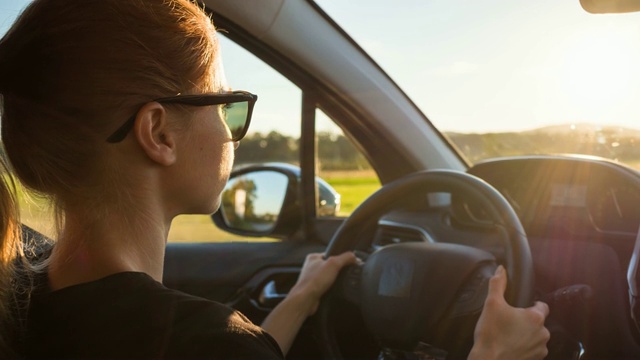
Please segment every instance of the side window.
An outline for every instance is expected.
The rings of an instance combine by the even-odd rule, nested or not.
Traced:
[[[317,143],[316,166],[316,174],[321,180],[318,185],[318,209],[317,213],[318,217],[333,216],[347,216],[371,194],[381,187],[380,182],[375,172],[367,160],[352,142],[336,124],[321,109],[316,109],[316,135]]]
[[[250,164],[269,162],[283,162],[299,166],[299,147],[302,98],[302,91],[278,72],[241,47],[220,35],[221,50],[227,81],[234,90],[245,90],[258,95],[258,100],[255,106],[249,131],[235,152],[234,168]],[[251,238],[235,236],[216,227],[208,215],[183,215],[174,219],[169,235],[168,242],[187,242],[254,241],[273,241],[273,238]]]
[[[55,218],[53,208],[50,201],[47,199],[33,194],[22,187],[17,179],[16,182],[17,197],[20,214],[20,221],[25,225],[53,239],[57,237],[55,226]],[[8,176],[4,174],[1,176]]]

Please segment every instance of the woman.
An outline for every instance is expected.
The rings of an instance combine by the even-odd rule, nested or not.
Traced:
[[[255,96],[244,92],[230,93],[224,78],[215,30],[208,17],[199,8],[186,0],[37,0],[28,7],[0,43],[0,92],[2,96],[2,139],[14,174],[25,186],[51,199],[58,215],[58,241],[30,287],[27,309],[12,317],[10,284],[16,277],[12,259],[19,250],[17,211],[6,183],[2,200],[3,260],[0,279],[3,283],[3,354],[21,353],[28,358],[283,358],[303,321],[316,310],[321,295],[329,288],[341,268],[356,261],[350,252],[324,261],[320,254],[309,255],[294,289],[258,328],[238,313],[219,304],[165,288],[161,283],[166,239],[172,218],[183,213],[210,213],[216,210],[233,162],[233,151],[246,131]],[[503,300],[506,277],[502,270],[492,279],[489,297],[476,331],[476,341],[471,355],[480,358],[539,358],[545,354],[548,335],[543,325],[547,310],[543,303],[529,309],[512,309]],[[225,115],[230,105],[246,109],[239,118]]]

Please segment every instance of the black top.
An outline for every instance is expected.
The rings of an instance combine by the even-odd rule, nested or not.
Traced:
[[[69,287],[53,292],[47,289],[36,291],[32,297],[28,315],[25,351],[27,359],[85,359],[89,358],[128,359],[283,359],[282,354],[275,340],[241,314],[221,304],[168,289],[144,273],[126,272],[112,275],[99,280]]]

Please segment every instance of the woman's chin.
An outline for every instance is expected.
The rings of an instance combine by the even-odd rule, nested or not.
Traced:
[[[213,200],[208,203],[201,203],[185,209],[178,214],[182,215],[209,215],[215,213],[219,208],[221,204],[221,197],[219,196]]]
[[[205,210],[207,210],[202,213],[207,214],[212,214],[216,212],[219,208],[221,204],[221,196],[217,196],[212,202]]]

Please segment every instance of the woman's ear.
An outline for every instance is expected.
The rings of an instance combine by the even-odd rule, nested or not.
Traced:
[[[166,166],[172,165],[176,160],[176,152],[175,133],[171,131],[168,125],[167,113],[162,105],[156,102],[149,102],[142,107],[137,113],[137,117],[133,131],[138,142],[149,158],[153,161],[161,165]]]

